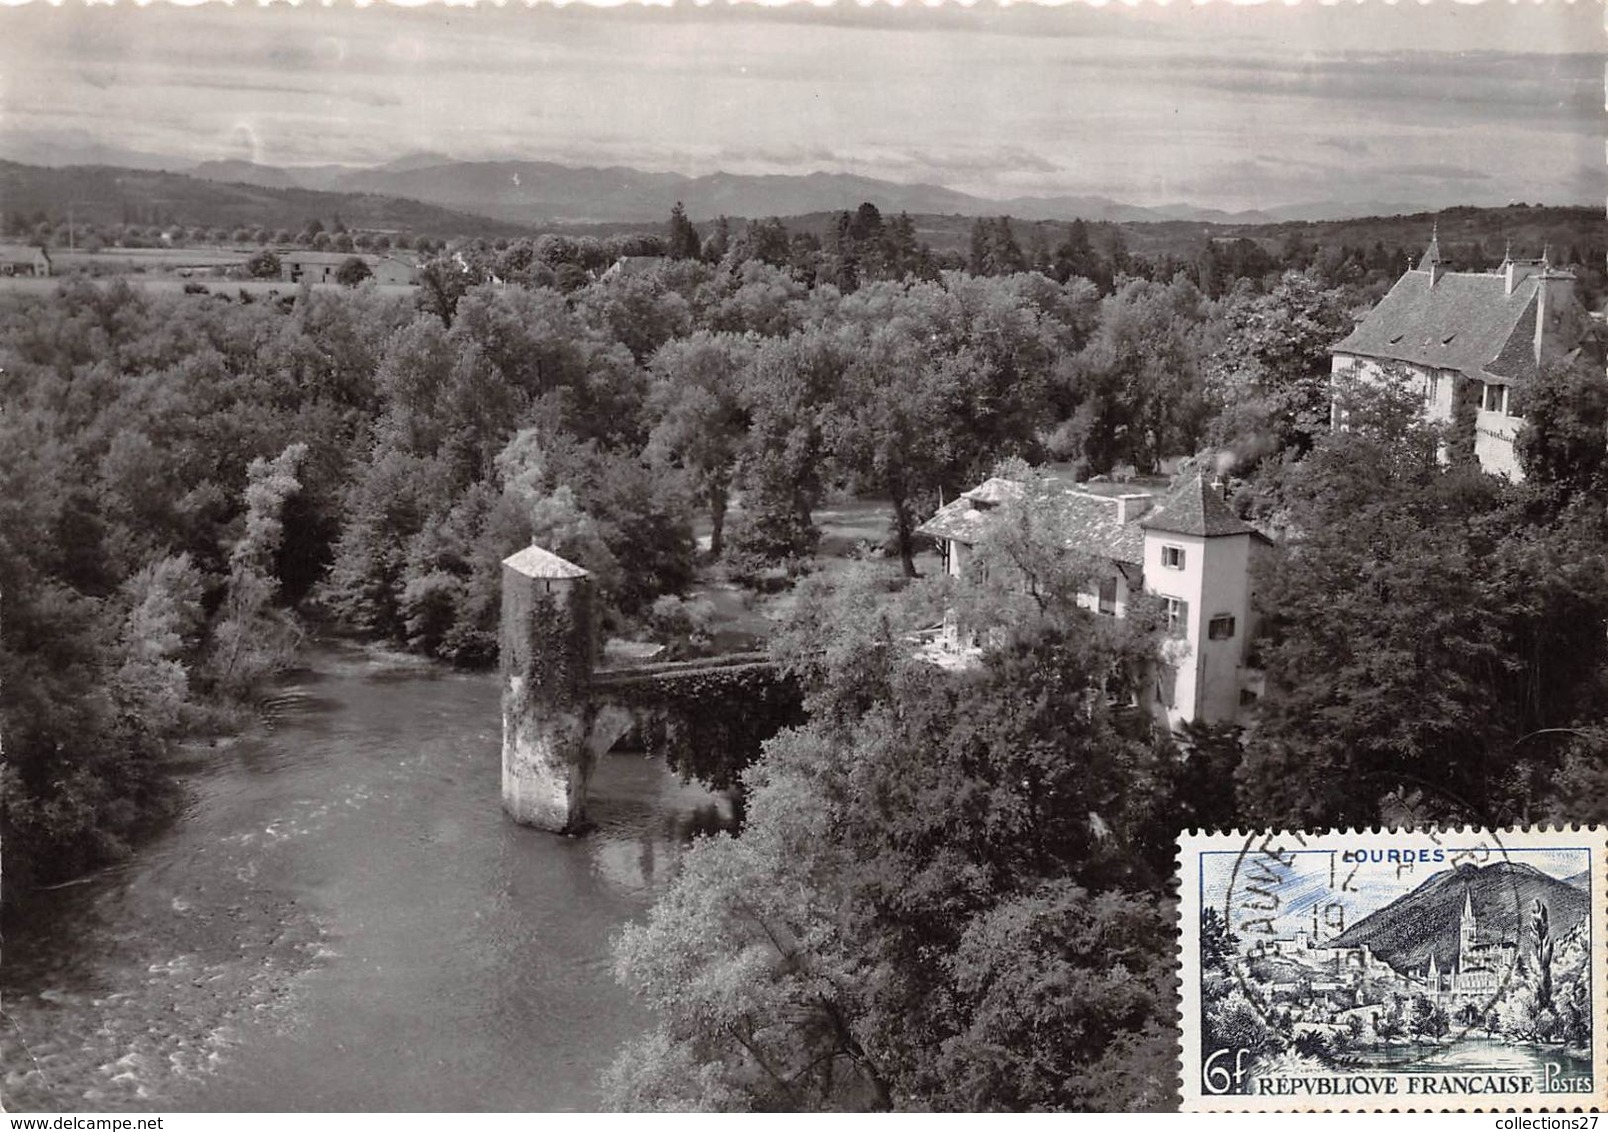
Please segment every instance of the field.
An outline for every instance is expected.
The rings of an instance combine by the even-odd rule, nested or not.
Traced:
[[[53,249],[50,254],[57,273],[76,270],[90,273],[165,272],[205,270],[242,264],[261,249],[255,246],[239,247],[210,246],[206,247],[115,248],[97,251]]]
[[[256,299],[295,294],[300,285],[279,280],[233,280],[210,277],[193,278],[153,276],[134,274],[112,274],[93,276],[69,276],[59,275],[48,277],[14,276],[0,276],[0,293],[50,294],[70,278],[81,278],[103,286],[121,281],[156,294],[183,294],[187,286],[205,288],[205,292],[196,292],[197,297],[220,295],[232,298],[243,292]],[[418,289],[414,284],[368,284],[383,294],[399,295],[410,294]],[[341,285],[332,283],[311,284],[314,290],[326,291],[343,289]]]

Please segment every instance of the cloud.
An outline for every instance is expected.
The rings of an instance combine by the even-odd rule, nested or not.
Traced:
[[[1369,153],[1371,148],[1367,141],[1361,138],[1336,136],[1319,139],[1318,145],[1335,149],[1350,155],[1359,156]]]
[[[392,92],[376,89],[363,89],[348,85],[320,85],[245,79],[226,75],[189,75],[176,73],[166,78],[166,84],[175,88],[240,93],[262,93],[283,96],[309,97],[347,101],[372,107],[397,107],[404,105],[404,100]]]
[[[1411,178],[1421,178],[1456,182],[1479,181],[1488,182],[1494,180],[1490,173],[1472,169],[1454,167],[1442,164],[1426,164],[1390,166],[1378,170],[1380,174]]]
[[[616,164],[687,173],[832,171],[936,183],[984,195],[1097,193],[1145,203],[1184,198],[1228,208],[1345,193],[1495,193],[1580,199],[1576,187],[1601,176],[1602,106],[1594,23],[1582,5],[1516,9],[1497,4],[1330,11],[1315,3],[1250,10],[1179,5],[870,7],[846,1],[832,8],[695,7],[402,9],[162,7],[10,12],[0,62],[8,118],[40,121],[53,103],[106,138],[212,157],[246,123],[269,161],[371,162],[423,147],[465,157],[534,156],[580,165]]]

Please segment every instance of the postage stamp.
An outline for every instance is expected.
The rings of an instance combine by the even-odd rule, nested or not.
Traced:
[[[1608,830],[1443,830],[1183,835],[1181,841],[1182,1108],[1187,1111],[1562,1110],[1601,1108],[1608,1100],[1605,1048],[1605,930]]]

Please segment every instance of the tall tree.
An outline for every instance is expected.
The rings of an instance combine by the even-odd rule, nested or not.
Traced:
[[[1599,364],[1580,362],[1573,365],[1546,364],[1518,390],[1524,423],[1515,446],[1521,466],[1529,480],[1555,486],[1569,495],[1601,494],[1608,473],[1608,387]]]
[[[656,421],[649,443],[649,457],[681,464],[691,479],[694,492],[707,509],[711,527],[710,557],[719,558],[723,552],[725,519],[738,460],[747,431],[747,414],[743,406],[744,369],[751,363],[753,348],[746,338],[700,332],[690,338],[667,343],[654,355],[650,368],[656,381],[650,399]]]
[[[1351,326],[1347,308],[1338,292],[1323,290],[1311,276],[1288,271],[1273,290],[1261,296],[1248,289],[1237,290],[1228,301],[1223,320],[1228,329],[1220,347],[1212,353],[1205,367],[1206,388],[1216,416],[1211,429],[1212,439],[1246,467],[1265,455],[1285,450],[1303,452],[1329,428],[1331,348]]]
[[[672,210],[669,221],[669,231],[667,241],[667,254],[674,259],[698,259],[701,253],[702,243],[698,231],[687,217],[682,203],[677,201]]]

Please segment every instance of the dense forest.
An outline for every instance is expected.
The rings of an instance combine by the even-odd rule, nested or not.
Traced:
[[[744,830],[698,843],[672,892],[618,944],[621,975],[653,1008],[657,1027],[609,1073],[615,1103],[635,1107],[1167,1108],[1177,1095],[1171,840],[1182,827],[1604,819],[1608,786],[1608,467],[1601,367],[1548,371],[1526,391],[1525,485],[1489,478],[1397,396],[1357,394],[1346,433],[1329,433],[1329,347],[1398,275],[1400,258],[1334,248],[1188,263],[1138,259],[1093,229],[1073,227],[1041,256],[1003,219],[976,222],[964,263],[953,263],[867,205],[816,237],[775,222],[694,226],[677,210],[666,232],[624,246],[558,236],[460,244],[425,264],[416,296],[387,296],[368,285],[253,301],[249,295],[157,296],[123,284],[67,280],[52,296],[0,295],[0,787],[9,892],[68,880],[124,854],[176,804],[171,756],[183,741],[236,725],[314,623],[473,667],[495,661],[500,559],[532,540],[594,571],[611,633],[679,632],[674,602],[701,572],[804,592],[772,648],[807,689],[808,723],[777,738],[747,773]],[[1019,525],[1011,561],[1038,564],[1031,602],[998,570],[953,592],[914,580],[920,520],[1005,461],[1066,461],[1082,474],[1155,470],[1178,455],[1209,459],[1234,476],[1233,506],[1283,536],[1266,584],[1268,696],[1253,728],[1172,735],[1121,709],[1121,684],[1157,645],[1154,619],[1085,616],[1054,529]],[[843,492],[887,501],[890,568],[831,585],[809,575],[820,507]],[[1009,616],[1017,631],[976,670],[943,674],[910,658],[902,634],[957,600]]]

